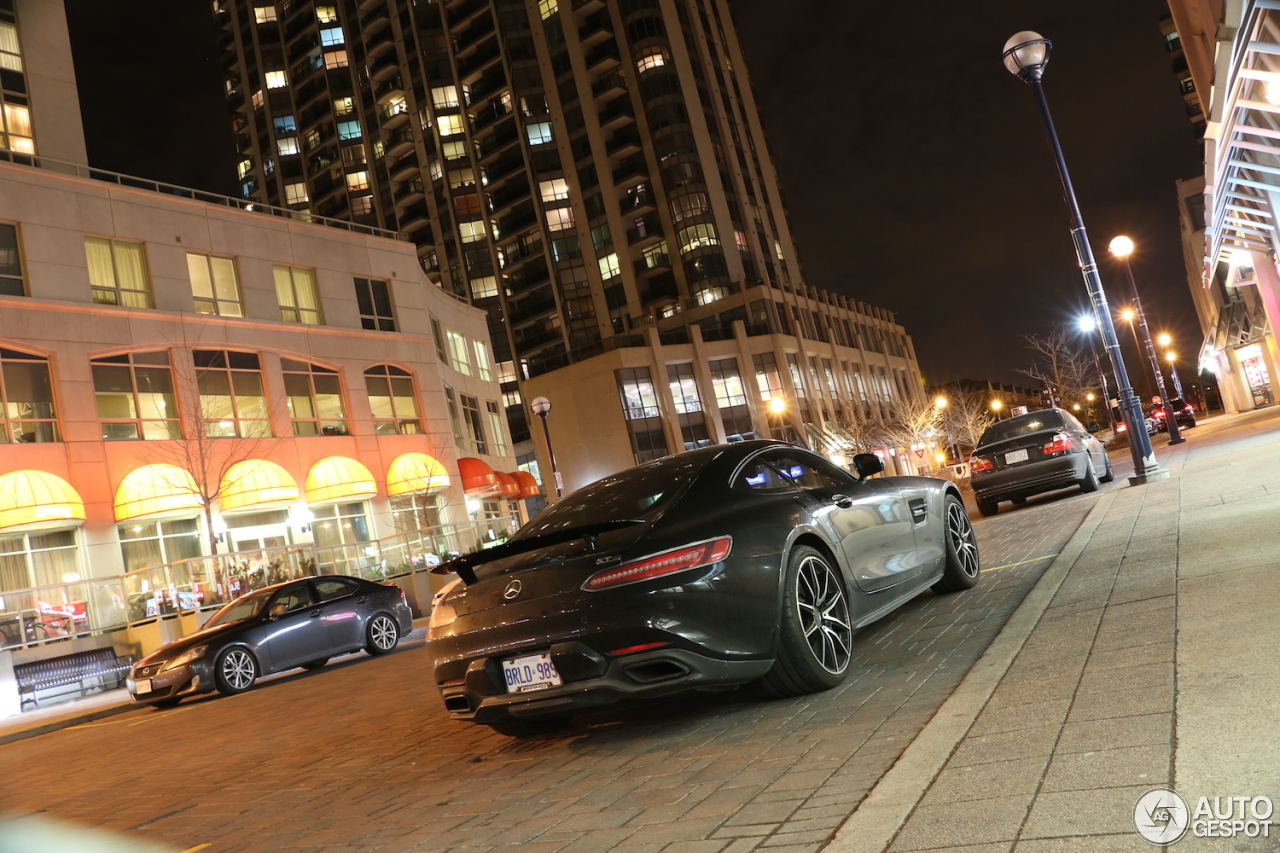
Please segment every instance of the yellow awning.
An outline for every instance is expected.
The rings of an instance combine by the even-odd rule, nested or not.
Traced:
[[[424,453],[406,453],[393,460],[387,472],[387,492],[389,496],[395,496],[414,493],[431,494],[443,491],[450,486],[450,478],[445,468],[438,460]]]
[[[123,478],[116,492],[114,502],[114,513],[117,521],[184,513],[200,509],[203,505],[196,482],[189,472],[175,465],[157,463],[136,468]]]
[[[292,477],[282,466],[266,460],[252,459],[239,462],[230,467],[223,478],[219,495],[220,509],[225,512],[263,505],[297,501],[301,497],[299,489]]]
[[[86,518],[83,500],[69,483],[55,475],[36,470],[20,470],[0,475],[0,530],[9,533],[66,528],[83,524]]]
[[[375,496],[377,492],[374,476],[366,467],[356,460],[340,456],[331,456],[316,462],[309,471],[304,487],[307,504],[312,505],[325,504],[343,500],[363,500]]]

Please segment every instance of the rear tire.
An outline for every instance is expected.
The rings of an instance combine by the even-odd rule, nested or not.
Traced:
[[[1104,483],[1108,483],[1114,481],[1114,473],[1112,464],[1109,455],[1106,459],[1106,465],[1104,474],[1099,478],[1099,482]]]
[[[942,577],[932,587],[933,591],[939,594],[958,592],[972,587],[979,581],[980,563],[975,534],[961,501],[953,495],[947,495],[944,506],[946,559]]]
[[[995,515],[999,512],[998,505],[998,501],[988,500],[977,498],[976,505],[979,512],[983,517],[990,517]]]
[[[218,691],[226,695],[242,694],[252,688],[259,672],[258,664],[251,652],[241,647],[234,647],[219,654],[215,663],[215,681]]]
[[[568,720],[560,718],[532,719],[526,719],[515,717],[505,717],[488,724],[496,733],[515,738],[526,738],[551,735],[563,730],[568,727]]]
[[[1092,461],[1086,457],[1086,461],[1087,469],[1086,476],[1080,481],[1079,485],[1081,493],[1089,493],[1096,492],[1099,487],[1099,479],[1093,469]]]
[[[366,640],[365,649],[371,655],[382,655],[387,654],[394,650],[399,640],[399,626],[395,619],[384,613],[378,613],[370,621],[366,630]]]
[[[848,592],[843,576],[824,554],[810,546],[799,546],[792,551],[785,568],[777,657],[771,670],[760,681],[766,691],[776,697],[788,697],[831,689],[844,681],[848,673],[852,654],[853,632],[848,603]]]

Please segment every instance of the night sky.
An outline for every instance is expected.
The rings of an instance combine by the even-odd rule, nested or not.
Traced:
[[[1123,278],[1105,248],[1113,235],[1125,232],[1138,244],[1132,263],[1153,329],[1171,329],[1179,353],[1194,358],[1201,340],[1187,288],[1179,236],[1174,180],[1202,174],[1200,151],[1182,102],[1157,23],[1168,7],[1159,0],[981,0],[918,3],[815,0],[731,0],[808,283],[891,309],[913,337],[929,383],[968,377],[1023,383],[1016,371],[1030,360],[1020,336],[1070,323],[1087,309],[1087,297],[1070,242],[1067,213],[1031,89],[1004,71],[999,58],[1004,41],[1018,30],[1035,29],[1055,43],[1044,83],[1110,300],[1121,304]],[[95,166],[228,194],[237,192],[216,38],[207,0],[141,0],[129,3],[66,0],[91,163]],[[1140,369],[1129,348],[1130,373]]]

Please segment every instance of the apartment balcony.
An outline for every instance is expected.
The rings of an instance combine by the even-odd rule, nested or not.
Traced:
[[[592,73],[601,73],[611,68],[617,67],[620,63],[618,48],[615,41],[607,41],[585,56],[585,64],[588,71]]]
[[[477,18],[472,25],[462,32],[454,32],[455,55],[461,64],[466,54],[484,38],[494,32],[494,24],[492,16],[487,15],[483,18]]]
[[[394,199],[397,206],[409,205],[424,198],[425,197],[423,181],[419,178],[416,178],[399,186],[394,194]]]
[[[400,68],[396,53],[393,51],[381,57],[372,61],[369,67],[369,78],[376,81],[387,80],[399,74]]]
[[[603,0],[572,0],[572,8],[575,13],[589,14],[603,8],[605,4]]]
[[[638,227],[627,230],[626,234],[629,245],[634,246],[652,243],[664,237],[661,223],[653,216],[640,221]]]
[[[602,130],[612,130],[635,120],[634,111],[630,98],[626,93],[607,103],[598,113],[598,117]]]
[[[493,191],[489,196],[491,208],[489,212],[495,215],[515,204],[530,198],[531,190],[527,183],[514,183],[501,189]]]
[[[554,297],[549,294],[545,296],[511,303],[507,320],[514,326],[539,319],[555,311],[557,307]]]
[[[391,131],[408,123],[409,117],[409,109],[405,101],[395,101],[380,110],[381,125],[384,130]]]
[[[359,22],[360,29],[367,34],[372,34],[380,31],[389,26],[390,20],[389,15],[384,2],[360,17]]]
[[[487,66],[500,58],[500,50],[495,36],[486,40],[473,52],[464,59],[459,59],[457,66],[459,76],[465,80],[476,76]]]
[[[480,11],[489,8],[488,0],[446,0],[445,6],[447,15],[448,24],[451,28],[459,26]]]
[[[406,126],[395,133],[386,140],[384,151],[385,155],[389,157],[406,154],[414,149],[414,140],[411,126]]]
[[[400,75],[396,76],[380,83],[375,83],[372,90],[375,100],[381,105],[392,101],[405,99],[405,90]]]
[[[657,209],[656,195],[646,187],[630,191],[619,203],[620,213],[624,216],[634,216],[643,215]]]
[[[637,275],[644,277],[652,276],[671,269],[671,261],[668,253],[654,253],[634,261],[634,269]]]
[[[394,52],[395,43],[393,29],[385,28],[368,38],[365,45],[366,53],[370,61],[389,52]]]
[[[648,177],[648,169],[643,157],[634,157],[622,162],[617,169],[612,171],[612,178],[616,185],[625,184],[635,180],[645,181]]]
[[[634,125],[615,132],[606,142],[606,152],[611,157],[625,157],[640,151],[642,147],[641,137]]]
[[[493,132],[479,140],[478,149],[478,155],[481,162],[487,161],[496,156],[519,138],[519,131],[514,121],[508,121],[498,126]]]
[[[663,279],[653,281],[649,287],[641,290],[640,297],[642,304],[647,305],[665,301],[674,301],[679,299],[678,287],[674,277],[668,275]]]
[[[362,13],[370,12],[381,5],[385,10],[385,0],[360,0],[357,6],[358,11]]]
[[[401,212],[399,219],[400,231],[405,232],[411,232],[430,224],[429,212],[424,199]]]
[[[605,75],[591,85],[593,98],[599,99],[613,96],[618,93],[625,92],[628,88],[625,77],[616,70]]]
[[[391,163],[387,171],[393,181],[402,182],[410,180],[420,174],[420,167],[415,153],[410,152]]]
[[[584,26],[578,29],[579,39],[585,51],[613,37],[611,22],[607,10],[601,10],[588,18]]]

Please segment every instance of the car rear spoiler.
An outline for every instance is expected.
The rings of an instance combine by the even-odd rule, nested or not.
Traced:
[[[550,532],[500,544],[490,548],[482,549],[444,561],[430,569],[431,573],[444,575],[455,574],[468,586],[476,584],[475,566],[526,553],[557,544],[583,539],[587,541],[592,551],[599,551],[601,547],[598,534],[647,522],[643,519],[620,519]]]

